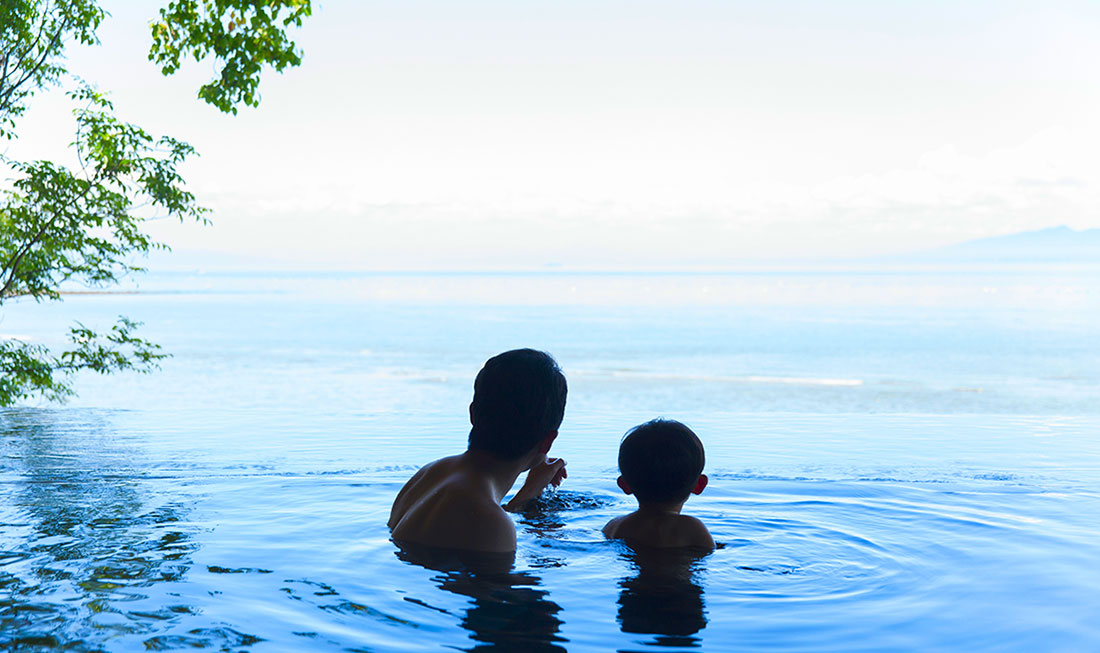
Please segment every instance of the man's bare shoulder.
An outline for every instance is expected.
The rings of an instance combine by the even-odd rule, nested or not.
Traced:
[[[514,551],[516,544],[515,529],[512,520],[485,489],[483,480],[474,476],[462,466],[457,456],[439,460],[427,466],[407,483],[395,501],[390,520],[392,535],[395,540],[440,547],[484,551]]]
[[[417,502],[421,496],[435,485],[455,467],[459,456],[451,456],[434,461],[423,466],[406,482],[397,495],[391,508],[391,514],[387,524],[392,530],[400,521],[409,508]]]

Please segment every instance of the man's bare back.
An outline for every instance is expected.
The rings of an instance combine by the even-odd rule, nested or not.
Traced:
[[[477,451],[468,451],[463,454],[440,459],[423,467],[405,485],[395,499],[388,524],[394,540],[450,548],[492,552],[508,552],[516,549],[515,527],[507,511],[516,511],[541,493],[548,484],[558,485],[566,476],[564,461],[539,454],[537,462],[531,467],[524,485],[504,507],[501,500],[527,465],[500,461]]]
[[[510,518],[501,506],[489,479],[479,474],[464,454],[445,458],[426,465],[408,481],[395,500],[389,521],[394,539],[453,548],[486,551],[514,551],[516,546],[515,530]]]

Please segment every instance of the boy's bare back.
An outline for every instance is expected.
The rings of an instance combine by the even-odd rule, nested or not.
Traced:
[[[651,512],[643,510],[638,510],[632,513],[612,519],[603,527],[603,534],[610,539],[623,539],[628,545],[655,548],[688,548],[713,549],[715,545],[713,538],[704,524],[694,517],[671,512]]]

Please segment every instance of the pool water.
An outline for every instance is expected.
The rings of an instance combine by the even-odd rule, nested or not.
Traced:
[[[1100,641],[1100,346],[1092,335],[1100,324],[1097,278],[1056,272],[1043,276],[887,275],[680,277],[293,277],[159,278],[142,294],[70,297],[60,306],[18,305],[4,313],[0,331],[45,342],[67,321],[130,314],[175,355],[157,375],[80,378],[80,397],[67,406],[28,406],[0,412],[0,643],[16,650],[312,650],[407,651],[496,647],[502,650],[1092,650]],[[569,480],[527,514],[515,516],[520,549],[506,562],[397,547],[385,528],[392,497],[420,464],[462,450],[473,374],[492,353],[527,344],[555,353],[570,380],[570,401],[554,454],[568,460]],[[633,508],[615,485],[615,453],[624,430],[659,414],[688,422],[705,442],[710,486],[684,508],[707,523],[720,547],[710,555],[636,553],[599,535],[604,522]],[[794,288],[795,301],[766,300],[777,287]]]

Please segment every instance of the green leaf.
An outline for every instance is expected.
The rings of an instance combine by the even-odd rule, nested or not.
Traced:
[[[108,95],[70,75],[64,65],[64,49],[69,43],[98,44],[97,30],[107,14],[95,0],[0,0],[0,139],[15,138],[18,122],[39,90],[62,84],[75,104],[77,131],[72,144],[80,165],[71,169],[48,160],[15,161],[0,154],[0,159],[14,174],[0,193],[0,307],[17,297],[43,301],[62,299],[62,284],[76,282],[96,286],[116,283],[122,275],[143,270],[133,259],[166,245],[152,240],[145,230],[147,220],[166,217],[208,223],[207,212],[187,188],[178,168],[196,152],[186,143],[167,136],[155,137],[137,126],[119,119]],[[312,13],[310,0],[178,0],[168,3],[152,26],[153,43],[149,55],[166,76],[178,70],[183,58],[214,59],[219,73],[199,90],[199,97],[225,112],[236,113],[238,104],[257,106],[260,74],[266,66],[278,71],[300,64],[301,54],[284,30]],[[71,375],[83,370],[107,373],[123,370],[150,371],[166,356],[158,346],[134,335],[138,324],[123,317],[109,330],[101,333],[78,323],[70,332],[72,347],[57,355],[44,345],[0,339],[0,407],[37,396],[60,402],[72,394]]]
[[[160,10],[160,20],[153,23],[151,29],[153,42],[148,59],[159,65],[163,74],[172,75],[180,68],[182,60],[189,56],[198,62],[211,57],[218,72],[214,79],[199,89],[197,97],[227,113],[237,113],[237,105],[259,106],[258,88],[261,73],[265,65],[281,72],[287,67],[300,65],[302,53],[286,35],[285,28],[301,25],[303,18],[312,14],[311,0],[177,0]]]

